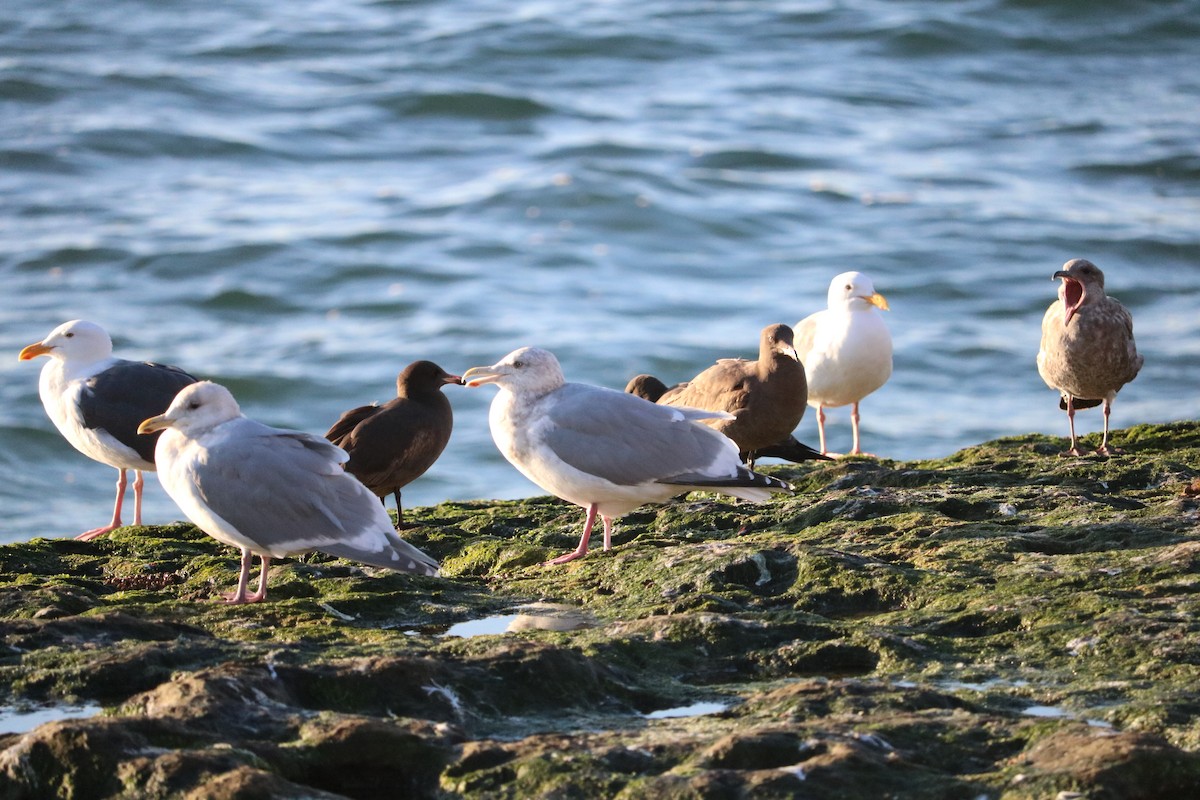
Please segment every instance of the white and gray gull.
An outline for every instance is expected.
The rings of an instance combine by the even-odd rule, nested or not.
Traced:
[[[180,389],[195,382],[196,378],[174,366],[148,362],[135,362],[114,357],[112,339],[100,325],[76,319],[58,326],[41,341],[25,347],[17,357],[23,361],[42,356],[50,357],[40,374],[39,394],[49,418],[69,443],[86,456],[118,469],[117,493],[110,523],[81,533],[76,538],[89,541],[121,526],[128,469],[134,470],[134,525],[142,524],[143,471],[155,471],[154,450],[157,438],[137,435],[139,422],[166,409]]]
[[[490,406],[489,423],[494,442],[508,461],[543,490],[587,510],[585,523],[578,548],[547,563],[563,563],[585,556],[596,515],[601,516],[604,526],[604,550],[610,549],[613,520],[646,503],[660,502],[695,489],[709,490],[757,502],[767,500],[773,492],[792,492],[790,484],[752,471],[742,464],[736,445],[730,439],[698,421],[715,417],[730,417],[724,412],[658,405],[631,394],[598,386],[566,382],[557,357],[542,348],[524,347],[510,353],[494,365],[470,368],[462,376],[468,387],[495,383],[500,390]]]
[[[891,336],[879,311],[889,309],[886,299],[876,291],[870,278],[863,273],[851,271],[833,277],[827,292],[827,308],[809,315],[795,325],[795,348],[805,369],[807,381],[807,403],[816,409],[821,454],[827,454],[824,408],[850,405],[853,443],[850,455],[861,454],[859,426],[859,404],[862,399],[882,386],[892,374],[893,350]]]
[[[1060,392],[1060,407],[1067,411],[1071,440],[1069,454],[1080,455],[1074,422],[1075,410],[1103,404],[1104,431],[1098,454],[1109,455],[1120,451],[1108,445],[1109,423],[1112,404],[1118,391],[1138,374],[1144,359],[1137,351],[1134,339],[1132,315],[1119,301],[1105,294],[1103,272],[1086,259],[1072,259],[1053,275],[1053,279],[1062,279],[1058,293],[1059,299],[1050,305],[1043,318],[1041,344],[1037,359],[1038,371],[1047,385]]]
[[[431,575],[437,573],[438,562],[395,535],[390,518],[372,492],[341,467],[348,459],[346,452],[323,439],[306,433],[270,427],[245,417],[231,393],[221,385],[205,381],[184,388],[163,414],[145,420],[138,429],[141,433],[163,432],[156,449],[159,478],[165,490],[194,524],[215,539],[242,550],[241,569],[237,589],[222,598],[231,605],[265,600],[270,559],[314,550],[395,571]],[[251,560],[256,553],[262,561],[257,592],[247,594]]]

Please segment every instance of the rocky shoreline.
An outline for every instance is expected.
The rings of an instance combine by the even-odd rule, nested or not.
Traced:
[[[212,602],[237,574],[237,555],[186,524],[124,529],[95,543],[41,539],[0,547],[3,705],[87,704],[103,711],[0,736],[0,798],[494,797],[499,798],[1149,798],[1193,796],[1200,777],[1200,423],[1184,422],[1115,431],[1122,457],[1061,457],[1065,440],[1031,435],[990,442],[932,462],[856,459],[765,468],[796,484],[799,493],[758,507],[700,494],[634,512],[618,523],[614,550],[551,569],[539,563],[575,545],[583,514],[556,500],[450,503],[407,511],[409,540],[444,562],[437,579],[395,575],[318,555],[273,566],[270,602],[231,608]],[[450,626],[483,619],[483,636]]]

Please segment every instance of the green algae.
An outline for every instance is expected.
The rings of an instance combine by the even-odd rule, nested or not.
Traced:
[[[619,522],[613,548],[556,568],[541,563],[577,544],[582,511],[552,499],[444,504],[410,510],[405,538],[443,561],[440,578],[401,576],[314,554],[272,565],[269,603],[232,608],[213,601],[236,581],[238,555],[185,524],[126,528],[93,543],[41,539],[0,547],[0,676],[11,701],[99,701],[114,709],[103,721],[70,721],[44,733],[47,750],[79,768],[55,773],[48,760],[20,762],[0,737],[0,773],[43,775],[43,785],[65,786],[104,767],[125,782],[143,796],[170,796],[193,775],[263,787],[301,787],[359,798],[400,781],[414,797],[699,797],[755,796],[1042,797],[1064,790],[1111,797],[1134,785],[1146,796],[1200,780],[1200,655],[1200,424],[1143,425],[1114,433],[1124,456],[1062,457],[1063,440],[1033,435],[998,439],[937,460],[907,463],[862,458],[765,468],[797,486],[796,495],[753,506],[701,493],[629,514]],[[581,607],[596,619],[591,627],[458,638],[440,635],[453,622],[496,615],[533,600]],[[370,752],[373,739],[414,754],[421,768],[369,767],[339,789],[337,770]],[[652,721],[643,715],[699,699],[728,703],[719,715]],[[217,724],[250,696],[270,698],[270,705],[230,735]],[[178,764],[130,755],[169,736],[185,744]],[[1069,759],[1067,744],[1098,755]],[[139,780],[134,762],[159,777]]]

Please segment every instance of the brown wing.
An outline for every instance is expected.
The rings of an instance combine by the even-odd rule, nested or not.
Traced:
[[[347,449],[352,443],[350,436],[359,424],[372,416],[380,410],[380,405],[367,405],[358,407],[344,412],[325,434],[325,438],[337,446]]]

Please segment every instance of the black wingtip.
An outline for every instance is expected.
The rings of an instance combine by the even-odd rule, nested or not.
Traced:
[[[834,459],[799,441],[794,436],[773,445],[749,453],[751,461],[766,457],[775,457],[797,463],[809,460],[825,460],[830,461]]]

